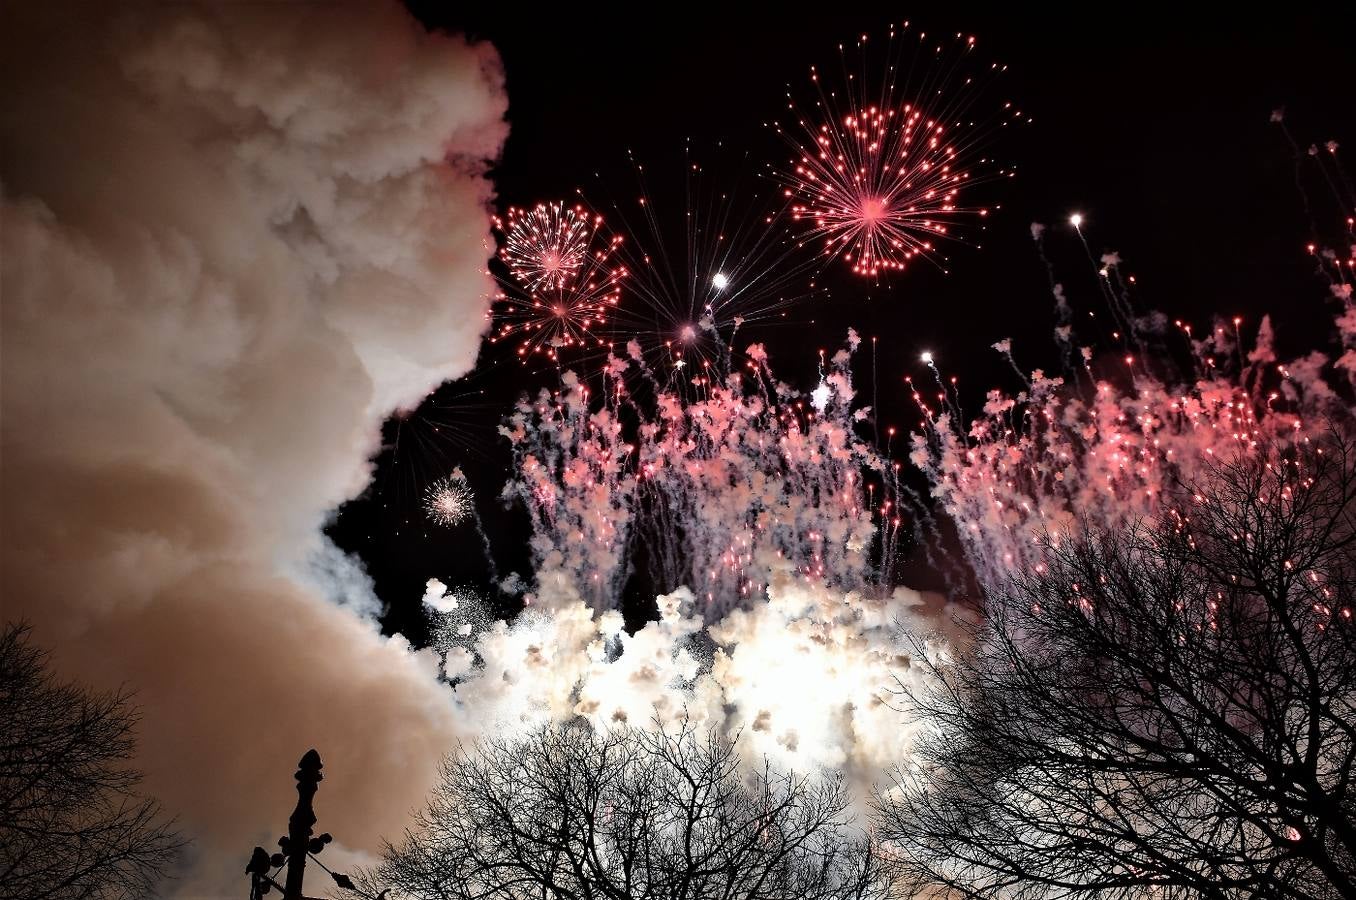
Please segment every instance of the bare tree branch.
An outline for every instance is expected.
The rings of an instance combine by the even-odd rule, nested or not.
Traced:
[[[0,633],[0,900],[126,900],[151,896],[181,843],[155,802],[136,794],[141,775],[126,764],[134,752],[135,711],[126,692],[100,694],[57,681],[47,668],[45,655],[29,644],[25,625],[8,625]]]
[[[619,728],[601,733],[582,723],[548,726],[518,741],[492,741],[447,760],[440,786],[399,846],[389,845],[375,880],[426,900],[629,900],[634,897],[686,900],[873,900],[885,894],[881,866],[864,833],[853,827],[847,788],[840,777],[804,777],[764,767],[751,773],[740,762],[735,743],[685,722],[672,729]]]
[[[897,860],[903,885],[948,887],[958,896],[1028,898],[1139,897],[1356,898],[1356,630],[1353,589],[1356,564],[1356,446],[1336,432],[1323,442],[1257,447],[1211,465],[1199,481],[1172,491],[1157,518],[1125,532],[1093,528],[1047,541],[1045,570],[1017,578],[1004,595],[991,599],[989,621],[970,627],[971,647],[956,666],[927,662],[937,688],[907,697],[935,727],[919,748],[916,768],[899,774],[904,787],[876,797],[878,836]]]

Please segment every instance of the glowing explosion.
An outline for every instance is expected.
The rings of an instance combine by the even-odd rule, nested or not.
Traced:
[[[730,372],[689,372],[684,383],[665,389],[635,341],[605,361],[597,390],[568,371],[557,388],[523,400],[502,429],[514,448],[517,476],[505,490],[532,514],[534,570],[525,612],[511,625],[479,615],[440,645],[466,718],[500,734],[581,715],[601,728],[623,723],[668,724],[682,719],[742,732],[749,758],[797,768],[836,766],[870,782],[903,759],[925,723],[909,720],[891,703],[891,689],[920,684],[908,634],[937,634],[925,652],[943,662],[950,652],[940,626],[946,614],[890,580],[901,526],[928,514],[919,505],[902,512],[898,467],[858,436],[872,411],[857,404],[849,365],[859,340],[852,334],[813,391],[804,395],[775,380],[761,345],[750,345]],[[1267,325],[1242,366],[1226,372],[1228,358],[1243,359],[1235,329],[1221,326],[1201,341],[1178,329],[1199,358],[1197,372],[1154,371],[1133,354],[1119,358],[1124,369],[1096,378],[1093,351],[1083,347],[1065,377],[1036,372],[1020,395],[991,393],[983,415],[967,428],[930,354],[924,360],[939,384],[935,402],[915,390],[926,426],[914,439],[913,461],[930,477],[939,506],[959,528],[970,566],[984,588],[999,586],[1012,571],[1041,571],[1040,541],[1077,526],[1076,515],[1113,529],[1157,512],[1158,495],[1173,478],[1189,479],[1202,462],[1306,438],[1320,421],[1351,415],[1315,354],[1284,366],[1275,363]],[[628,635],[618,608],[626,586],[636,574],[659,589],[658,618]],[[1113,311],[1129,308],[1117,257],[1109,253],[1099,264]],[[1334,283],[1343,341],[1356,344],[1350,284]],[[1129,323],[1126,341],[1151,350],[1154,318]],[[426,602],[436,609],[453,609],[441,585],[431,584]],[[1073,329],[1063,325],[1056,336],[1073,347]]]
[[[793,219],[806,225],[808,237],[823,242],[826,257],[842,257],[856,274],[874,277],[886,271],[903,269],[914,257],[936,257],[938,240],[954,238],[953,225],[958,219],[987,216],[987,208],[963,206],[960,194],[973,181],[1002,173],[986,170],[986,161],[973,156],[985,133],[982,126],[962,119],[978,88],[973,77],[958,76],[957,69],[974,48],[974,39],[958,35],[933,47],[934,62],[916,83],[899,80],[892,29],[886,79],[879,93],[865,93],[862,82],[875,80],[850,74],[844,81],[841,97],[834,89],[826,93],[816,68],[810,73],[819,95],[814,113],[800,113],[791,99],[787,102],[798,129],[776,128],[793,146],[797,155],[790,170],[781,174]],[[1018,120],[1021,116],[1008,103],[1004,110]],[[864,35],[856,46],[861,53],[867,40]],[[927,35],[918,34],[921,51]]]
[[[494,342],[517,337],[519,357],[541,354],[555,361],[563,349],[601,343],[594,333],[618,303],[625,268],[612,259],[621,237],[607,238],[600,234],[603,219],[580,208],[553,203],[539,204],[530,211],[510,207],[506,219],[493,221],[505,241],[499,256],[513,277],[496,298],[498,327],[490,339]]]
[[[426,513],[430,519],[439,524],[450,527],[461,523],[471,516],[474,510],[474,496],[463,474],[457,469],[450,476],[438,480],[427,488],[424,496]]]

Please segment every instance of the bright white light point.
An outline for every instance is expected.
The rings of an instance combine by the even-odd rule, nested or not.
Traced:
[[[1071,215],[1069,220],[1071,225],[1076,228],[1080,227],[1083,221],[1083,216],[1079,213],[1075,213]]]
[[[818,412],[823,413],[832,395],[832,390],[826,382],[822,380],[811,394],[811,401],[814,407]]]
[[[933,362],[933,356],[930,351],[926,351],[921,354],[921,360],[926,364],[931,365]]]
[[[717,290],[722,290],[728,286],[728,278],[724,273],[718,272],[713,276],[712,283]]]

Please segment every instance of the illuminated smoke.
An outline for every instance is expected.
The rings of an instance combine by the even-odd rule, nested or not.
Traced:
[[[919,593],[901,588],[884,597],[838,592],[785,571],[777,574],[762,601],[708,626],[694,614],[695,598],[686,588],[658,597],[659,618],[628,635],[617,611],[598,614],[577,599],[561,600],[549,609],[528,609],[513,624],[468,622],[474,643],[448,639],[446,674],[459,680],[455,698],[466,722],[486,734],[506,734],[582,715],[598,726],[670,724],[682,717],[745,737],[743,748],[752,761],[768,757],[775,765],[809,772],[824,767],[843,769],[868,782],[905,755],[916,730],[891,703],[891,691],[901,683],[917,685],[907,633],[933,631],[937,607],[929,609]],[[930,652],[945,656],[945,644],[937,641]]]
[[[436,762],[460,733],[432,656],[383,636],[364,612],[377,606],[361,568],[323,540],[320,529],[333,509],[368,483],[380,420],[473,365],[492,285],[484,275],[491,190],[482,174],[505,134],[498,58],[489,47],[426,32],[394,4],[88,5],[54,8],[9,3],[3,9],[3,268],[3,593],[6,617],[27,617],[63,672],[103,687],[134,685],[143,711],[138,766],[193,843],[183,894],[216,897],[242,890],[242,857],[254,843],[270,844],[285,825],[295,763],[309,746],[322,750],[328,778],[316,804],[324,827],[350,850],[376,849],[378,835],[395,833],[434,777]]]

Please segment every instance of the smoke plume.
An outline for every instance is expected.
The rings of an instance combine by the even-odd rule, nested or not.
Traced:
[[[364,577],[320,533],[327,514],[366,485],[381,418],[473,365],[485,319],[489,186],[483,172],[505,135],[502,77],[493,48],[423,31],[396,4],[245,4],[214,8],[158,3],[119,10],[87,5],[52,12],[9,3],[3,11],[3,269],[3,593],[5,618],[28,618],[65,673],[101,686],[134,685],[143,711],[139,765],[194,845],[182,893],[212,897],[244,889],[240,870],[253,842],[270,843],[286,824],[293,766],[308,746],[321,748],[329,778],[317,799],[321,825],[350,849],[370,849],[419,802],[458,729],[433,656],[381,635],[364,610],[374,603]]]

